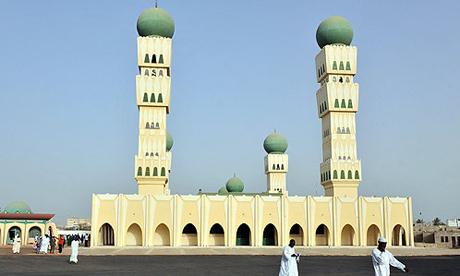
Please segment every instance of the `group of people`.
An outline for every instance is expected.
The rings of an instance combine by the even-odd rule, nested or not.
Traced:
[[[383,236],[378,239],[378,244],[377,248],[373,249],[371,255],[375,276],[390,276],[390,266],[397,268],[404,272],[409,272],[408,268],[394,257],[386,248],[387,242]],[[300,260],[300,254],[296,254],[294,248],[295,244],[295,240],[291,239],[288,246],[286,246],[283,250],[280,267],[279,276],[298,276],[298,270],[297,265]]]

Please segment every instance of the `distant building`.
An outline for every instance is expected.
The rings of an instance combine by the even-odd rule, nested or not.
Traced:
[[[448,219],[447,222],[447,226],[452,227],[458,227],[456,228],[460,227],[460,219]]]
[[[460,227],[453,227],[446,225],[435,225],[419,223],[414,224],[414,239],[416,244],[420,246],[430,246],[439,247],[456,248],[460,248]]]
[[[64,229],[69,230],[90,230],[91,228],[91,223],[90,219],[86,219],[82,218],[70,217],[72,218],[68,218],[65,226]]]
[[[16,201],[8,204],[5,208],[0,211],[0,246],[3,245],[12,244],[14,238],[17,234],[21,239],[21,243],[24,245],[33,243],[34,237],[49,234],[51,228],[53,235],[57,235],[57,230],[55,224],[50,221],[54,216],[54,214],[39,214],[33,213],[30,207],[24,202],[20,201]]]

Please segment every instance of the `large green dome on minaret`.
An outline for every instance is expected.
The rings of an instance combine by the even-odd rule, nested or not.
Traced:
[[[343,17],[337,16],[331,16],[321,22],[317,30],[316,35],[316,39],[318,44],[321,49],[326,45],[333,44],[341,44],[348,45],[352,42],[353,36],[353,30],[351,25],[349,21]]]
[[[266,137],[264,141],[263,146],[265,150],[268,154],[273,153],[278,153],[280,154],[285,153],[288,147],[288,143],[286,138],[279,134],[275,132]]]
[[[168,132],[166,134],[166,150],[169,151],[172,149],[174,143],[172,135]]]
[[[174,34],[175,28],[174,20],[168,12],[160,8],[154,7],[156,8],[149,8],[143,11],[139,17],[137,21],[137,31],[140,36],[158,36],[163,37],[172,38]]]
[[[244,188],[244,184],[241,179],[235,176],[228,180],[225,187],[226,187],[226,189],[229,193],[242,192],[243,192]]]

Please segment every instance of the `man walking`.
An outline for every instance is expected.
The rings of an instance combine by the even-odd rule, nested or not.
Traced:
[[[399,269],[404,272],[409,272],[408,268],[400,262],[388,251],[386,249],[387,242],[385,238],[381,237],[378,240],[378,247],[372,250],[372,261],[375,272],[375,276],[390,276],[390,265]]]
[[[300,255],[295,253],[294,248],[295,244],[295,240],[291,239],[288,246],[285,246],[283,250],[283,254],[281,259],[281,263],[280,267],[279,276],[298,276],[297,262],[299,259]]]

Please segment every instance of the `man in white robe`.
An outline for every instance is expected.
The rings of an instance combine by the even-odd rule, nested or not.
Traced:
[[[13,254],[18,254],[20,253],[21,239],[20,239],[18,234],[16,234],[13,240],[13,246],[12,248]]]
[[[45,235],[42,239],[40,249],[40,254],[46,254],[48,253],[48,249],[50,241],[48,235]]]
[[[298,276],[297,262],[299,259],[300,254],[296,254],[294,248],[295,244],[295,240],[291,239],[289,243],[289,245],[284,247],[282,256],[281,261],[279,276]]]
[[[70,264],[74,263],[75,264],[79,263],[78,262],[78,256],[79,242],[77,238],[74,238],[72,242],[71,243],[71,255],[69,261]]]
[[[386,250],[387,241],[382,236],[378,240],[378,247],[372,250],[372,261],[375,273],[375,276],[390,276],[390,265],[399,269],[404,272],[408,272],[409,271],[407,267],[396,259],[390,252]]]

